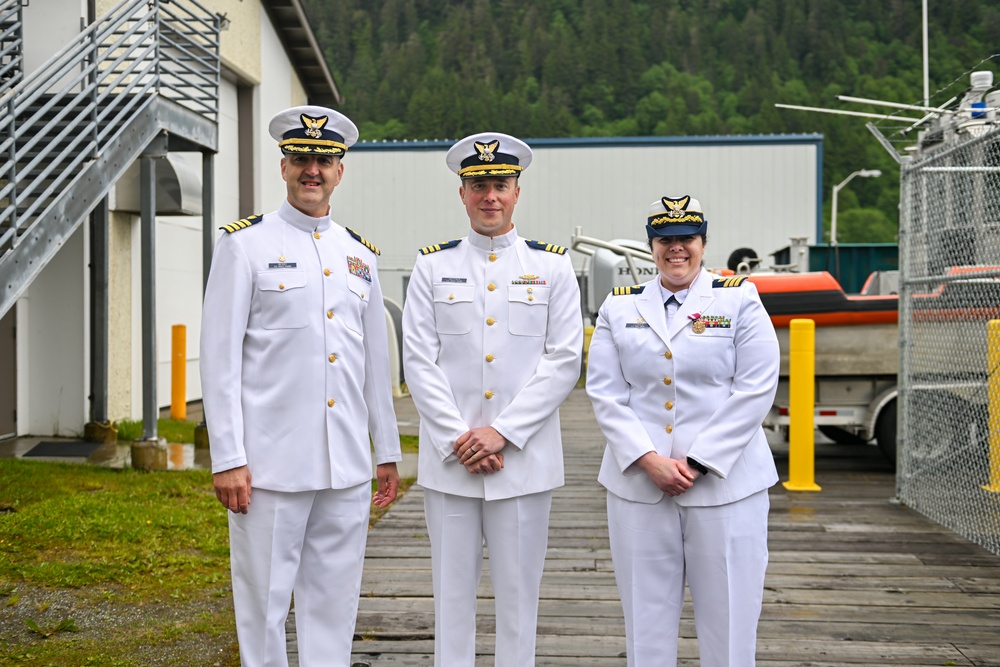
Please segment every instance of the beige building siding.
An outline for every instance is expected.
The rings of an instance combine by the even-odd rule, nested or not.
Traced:
[[[108,414],[120,417],[133,415],[133,362],[131,353],[133,336],[133,303],[132,290],[133,268],[132,264],[133,228],[137,229],[138,222],[136,217],[130,214],[112,211],[110,215],[109,246],[109,332],[108,389]],[[136,401],[135,409],[141,409],[141,401]]]
[[[261,16],[265,14],[260,2],[252,0],[199,0],[200,5],[220,15],[225,15],[230,21],[230,27],[221,33],[220,48],[223,65],[248,83],[257,84],[261,79],[261,61],[260,52]],[[96,5],[97,15],[102,16],[115,6],[121,0],[97,0]],[[85,0],[45,0],[49,2],[70,2],[81,5],[80,17],[86,15]],[[77,24],[73,33],[74,36],[79,29]],[[184,0],[173,0],[182,4]]]
[[[262,81],[261,34],[267,16],[259,2],[239,0],[210,0],[204,5],[225,16],[231,21],[229,28],[221,32],[220,47],[223,66],[236,74],[245,82],[255,85]]]

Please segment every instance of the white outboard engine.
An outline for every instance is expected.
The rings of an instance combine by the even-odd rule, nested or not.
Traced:
[[[591,316],[595,315],[606,297],[614,287],[632,285],[648,281],[658,273],[655,265],[649,258],[649,247],[647,243],[630,239],[614,239],[607,244],[636,251],[635,256],[628,257],[606,248],[596,248],[589,262],[589,272],[587,286],[587,307]],[[629,265],[630,258],[634,268],[635,276]]]

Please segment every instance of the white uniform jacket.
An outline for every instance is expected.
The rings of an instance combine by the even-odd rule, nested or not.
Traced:
[[[466,239],[421,249],[408,285],[403,316],[404,376],[420,416],[420,445],[418,461],[418,484],[445,493],[492,500],[551,490],[563,484],[563,463],[558,408],[579,379],[582,350],[582,321],[578,283],[569,257],[564,248],[526,241],[514,231],[491,239],[472,231]],[[470,428],[492,426],[510,442],[503,450],[504,469],[491,475],[470,474],[452,453],[455,440]]]
[[[216,246],[205,296],[201,340],[201,377],[214,473],[248,464],[254,487],[287,492],[352,487],[372,479],[370,432],[378,464],[402,460],[390,382],[386,323],[374,246],[325,217],[313,219],[285,202],[278,211],[227,226],[237,231],[222,234]]]
[[[674,499],[682,506],[713,506],[740,500],[777,482],[776,468],[761,425],[772,404],[778,382],[779,350],[774,329],[752,282],[738,279],[716,280],[704,269],[691,285],[686,299],[674,315],[669,330],[657,278],[638,288],[618,288],[602,305],[589,349],[587,388],[598,423],[608,442],[598,480],[612,493],[627,500],[656,504],[664,493],[633,462],[649,451],[684,461],[688,455],[708,468],[710,473],[697,479],[692,488]],[[707,326],[699,333],[693,322],[700,317]]]

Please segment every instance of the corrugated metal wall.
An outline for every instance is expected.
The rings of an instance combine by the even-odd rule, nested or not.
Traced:
[[[575,227],[581,227],[584,235],[607,239],[624,238],[645,239],[645,214],[650,203],[663,196],[692,195],[703,203],[710,222],[706,266],[723,267],[734,248],[750,247],[769,264],[769,254],[789,244],[789,237],[800,236],[815,244],[820,227],[822,140],[821,135],[773,135],[759,136],[527,140],[534,152],[533,162],[521,178],[521,196],[513,219],[522,236],[567,246]],[[459,179],[445,164],[445,153],[452,142],[391,143],[357,144],[345,157],[345,178],[333,197],[334,220],[356,230],[381,248],[380,271],[386,296],[402,302],[402,277],[409,274],[419,247],[466,235],[469,224],[458,195]],[[574,262],[580,269],[584,257],[574,254]]]

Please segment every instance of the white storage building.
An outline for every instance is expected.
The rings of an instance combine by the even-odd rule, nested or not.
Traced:
[[[565,246],[578,226],[584,235],[609,240],[619,238],[645,240],[644,223],[649,204],[663,196],[692,195],[703,203],[710,223],[705,262],[711,267],[724,267],[733,249],[752,248],[768,264],[768,255],[788,245],[791,237],[805,237],[808,244],[822,241],[822,134],[699,137],[634,137],[525,140],[534,150],[533,162],[521,177],[521,196],[513,219],[522,236]],[[420,142],[359,142],[346,155],[344,180],[333,196],[333,219],[358,231],[381,249],[380,274],[386,296],[402,303],[404,282],[421,247],[466,235],[468,220],[458,194],[459,178],[446,167],[445,154],[454,141]],[[578,271],[584,264],[584,255],[572,253]]]

